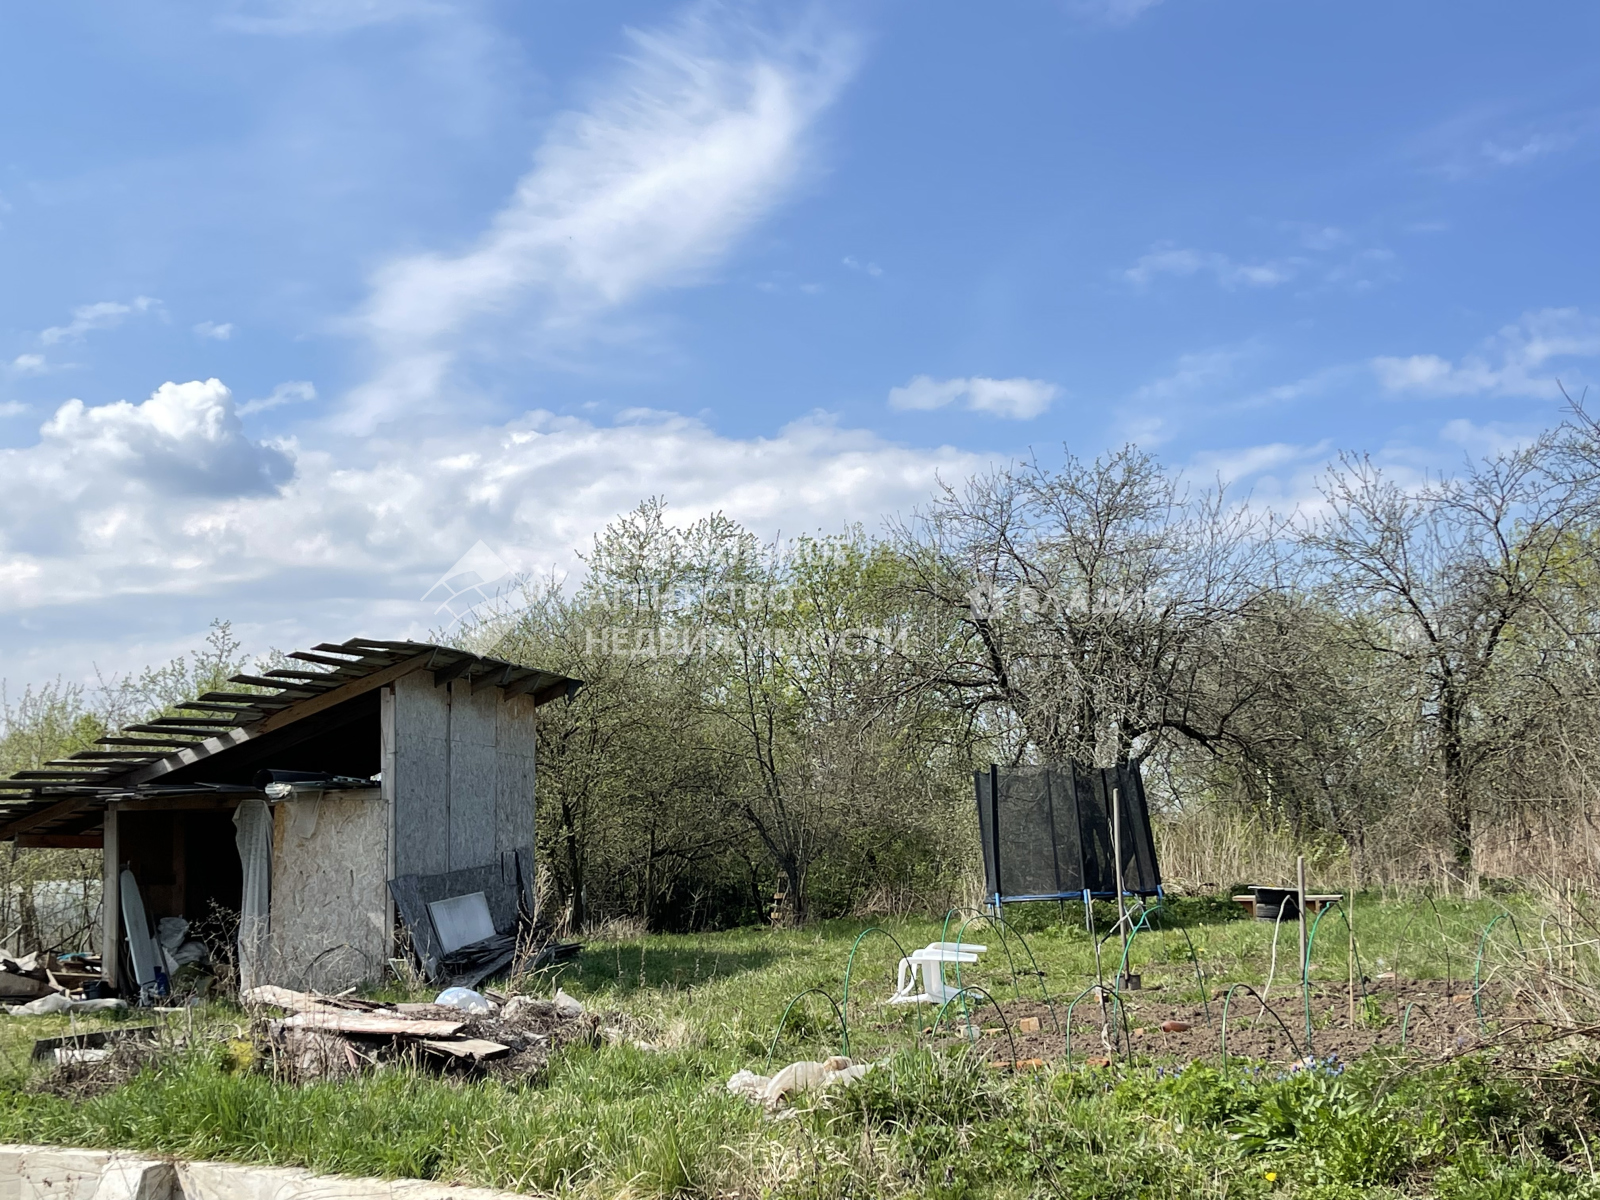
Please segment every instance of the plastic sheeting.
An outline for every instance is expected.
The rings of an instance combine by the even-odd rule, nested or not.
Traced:
[[[242,991],[265,983],[269,948],[269,914],[273,826],[271,810],[264,800],[242,800],[235,811],[236,842],[242,866],[243,883],[238,942],[240,986]]]

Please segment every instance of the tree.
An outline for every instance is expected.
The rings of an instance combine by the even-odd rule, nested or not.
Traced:
[[[944,484],[930,508],[897,530],[913,593],[945,622],[945,633],[921,647],[918,664],[924,683],[951,696],[1008,745],[1010,757],[1109,764],[1148,754],[1173,733],[1208,746],[1225,742],[1244,700],[1215,686],[1223,674],[1208,668],[1225,652],[1224,629],[1274,584],[1269,521],[1243,506],[1230,506],[1221,488],[1194,493],[1131,445],[1089,464],[1068,453],[1059,471],[1033,461],[972,479],[960,490]]]
[[[1474,779],[1488,761],[1508,748],[1510,732],[1496,703],[1508,684],[1500,670],[1516,638],[1538,640],[1549,634],[1547,593],[1559,584],[1574,537],[1591,526],[1597,513],[1591,480],[1565,468],[1560,430],[1513,449],[1469,463],[1460,477],[1429,480],[1409,491],[1388,478],[1364,456],[1343,455],[1322,487],[1326,511],[1304,530],[1303,544],[1323,573],[1323,585],[1334,602],[1351,606],[1353,636],[1366,648],[1400,666],[1414,698],[1436,768],[1439,800],[1452,855],[1463,874],[1473,865]]]

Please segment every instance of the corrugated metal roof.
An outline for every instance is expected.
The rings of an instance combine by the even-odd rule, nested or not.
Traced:
[[[98,740],[99,749],[83,751],[0,781],[0,840],[50,824],[49,810],[60,809],[62,816],[159,780],[164,775],[331,708],[417,670],[430,670],[437,685],[454,679],[468,683],[474,693],[493,687],[509,698],[528,694],[536,705],[571,694],[582,684],[565,676],[449,647],[417,642],[353,638],[341,644],[323,643],[287,657],[299,665],[232,677],[230,682],[251,690],[209,692],[176,707],[185,714],[133,725]]]

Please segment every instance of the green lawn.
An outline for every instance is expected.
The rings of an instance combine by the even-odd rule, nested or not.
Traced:
[[[1431,1064],[1388,1052],[1290,1073],[1283,1064],[1141,1058],[1107,1067],[1055,1062],[1037,1073],[1002,1074],[951,1042],[927,1049],[929,1013],[884,1008],[899,950],[883,933],[867,933],[849,963],[862,924],[833,923],[796,931],[754,930],[595,943],[555,981],[597,1011],[627,1013],[630,1034],[653,1045],[569,1049],[532,1085],[460,1084],[395,1069],[351,1082],[288,1086],[202,1046],[93,1099],[66,1099],[34,1090],[25,1057],[32,1038],[65,1031],[66,1018],[14,1019],[0,1026],[0,1048],[11,1077],[0,1097],[0,1139],[139,1148],[178,1155],[292,1164],[345,1173],[429,1177],[537,1192],[600,1196],[696,1195],[1021,1197],[1492,1196],[1598,1195],[1588,1163],[1600,1068],[1578,1060],[1540,1076],[1505,1071],[1478,1057]],[[775,1121],[724,1089],[737,1068],[762,1069],[781,1012],[796,993],[819,987],[840,1000],[848,964],[852,1054],[881,1064],[849,1092]],[[1139,932],[1129,958],[1152,992],[1130,1000],[1135,1022],[1142,1005],[1200,996],[1189,945],[1205,971],[1207,993],[1232,982],[1264,983],[1270,967],[1273,926],[1239,919],[1227,901],[1187,901],[1166,928]],[[1470,981],[1480,932],[1500,908],[1495,903],[1390,903],[1360,901],[1354,915],[1366,973]],[[1020,968],[1032,954],[1052,995],[1069,998],[1093,979],[1094,953],[1077,908],[1009,912],[1028,944],[1008,939]],[[813,995],[795,1006],[774,1063],[837,1052],[841,1035],[828,999]],[[996,930],[979,921],[945,936],[989,945],[983,964],[962,979],[1007,999],[1015,993]],[[1338,915],[1325,919],[1312,954],[1316,976],[1344,981],[1348,944]],[[889,922],[884,929],[908,949],[940,938],[941,921]],[[1296,929],[1281,929],[1275,995],[1291,992]],[[1501,971],[1516,952],[1505,922],[1491,939],[1484,972]],[[196,1015],[199,1028],[225,1033],[243,1017],[217,1004]],[[1018,979],[1023,995],[1038,995],[1039,976]]]

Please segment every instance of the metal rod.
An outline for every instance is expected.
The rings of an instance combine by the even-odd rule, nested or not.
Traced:
[[[999,789],[997,764],[991,764],[990,773],[991,790],[990,803],[991,816],[990,825],[991,834],[994,895],[994,906],[996,914],[1000,913],[1002,893],[1000,867]]]
[[[1307,957],[1306,890],[1305,857],[1302,855],[1297,857],[1297,901],[1299,924],[1299,946],[1303,985],[1307,982],[1309,975],[1309,965]]]

